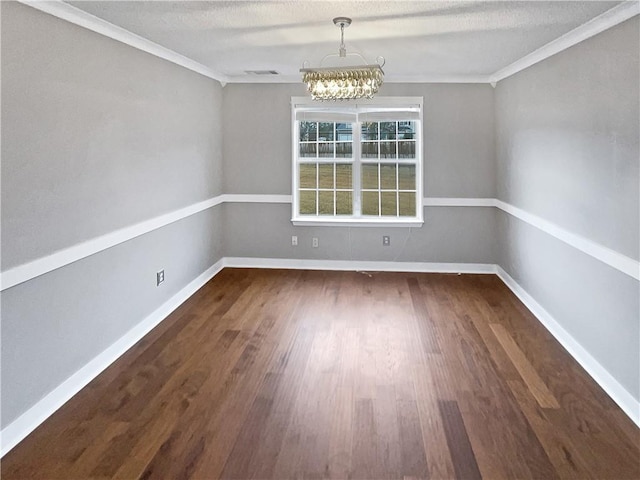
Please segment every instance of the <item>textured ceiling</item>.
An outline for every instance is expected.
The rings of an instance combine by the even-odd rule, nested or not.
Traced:
[[[418,79],[425,77],[490,75],[620,3],[591,1],[510,1],[504,2],[470,1],[449,2],[439,1],[242,1],[190,1],[168,2],[146,1],[71,1],[67,3],[194,60],[236,81],[247,76],[246,70],[276,70],[284,78],[299,79],[298,71],[304,60],[317,67],[326,54],[338,52],[340,32],[332,23],[332,17],[345,16],[353,18],[353,24],[345,30],[346,51],[360,53],[372,64],[379,55],[386,58],[385,72],[388,81]]]

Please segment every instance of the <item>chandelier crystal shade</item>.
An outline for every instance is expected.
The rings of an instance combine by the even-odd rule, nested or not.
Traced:
[[[379,56],[377,60],[382,59],[381,64],[367,64],[365,59],[359,54],[348,54],[360,57],[366,64],[358,66],[342,66],[322,67],[322,62],[329,57],[336,57],[345,58],[347,54],[344,42],[344,28],[351,24],[351,19],[344,17],[333,18],[334,25],[341,27],[341,43],[338,55],[330,54],[324,57],[319,68],[303,68],[299,70],[303,75],[303,82],[314,100],[341,100],[365,98],[372,98],[378,91],[384,80],[384,72],[382,68],[384,64],[384,58]]]

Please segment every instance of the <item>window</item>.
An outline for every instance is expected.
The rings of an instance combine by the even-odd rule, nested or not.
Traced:
[[[355,104],[348,102],[332,105],[313,103],[307,98],[293,98],[293,210],[292,221],[296,224],[344,224],[375,225],[386,224],[401,225],[422,223],[422,174],[421,114],[422,98],[380,98]]]

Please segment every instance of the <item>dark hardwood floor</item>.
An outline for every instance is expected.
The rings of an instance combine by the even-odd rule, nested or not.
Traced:
[[[225,269],[1,460],[2,478],[156,478],[249,479],[327,478],[540,479],[640,479],[640,431],[495,276]]]

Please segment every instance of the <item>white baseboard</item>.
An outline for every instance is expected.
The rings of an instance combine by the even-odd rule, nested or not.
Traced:
[[[507,273],[499,266],[492,264],[409,262],[349,261],[236,257],[224,257],[177,293],[132,329],[29,409],[0,432],[0,457],[3,456],[103,371],[134,345],[207,282],[225,267],[246,268],[270,268],[361,271],[394,271],[398,272],[496,274],[525,305],[572,356],[636,424],[640,427],[640,403],[628,392],[537,302]]]
[[[227,267],[256,268],[280,268],[326,270],[415,272],[496,274],[505,284],[523,303],[541,323],[629,417],[640,427],[640,403],[583,347],[527,292],[501,267],[493,264],[402,262],[345,261],[295,259],[253,258],[244,257],[240,258],[226,257],[223,264]]]
[[[230,257],[221,259],[177,293],[136,326],[57,387],[0,432],[0,457],[7,453],[57,410],[134,345],[207,282],[225,267],[310,269],[319,270],[388,271],[457,273],[496,273],[494,264],[375,262],[286,259],[250,258]]]
[[[66,380],[0,432],[0,456],[3,456],[90,382],[147,334],[224,267],[221,259],[187,285],[114,343]]]
[[[537,318],[542,324],[595,381],[631,419],[634,423],[640,427],[640,401],[636,400],[602,365],[563,328],[552,316],[501,267],[496,266],[497,275],[507,286]]]
[[[432,273],[459,273],[482,274],[496,274],[496,268],[494,264],[460,263],[403,262],[383,261],[363,261],[308,259],[291,259],[240,257],[224,257],[224,267],[245,268],[257,268],[325,270],[362,271],[373,272],[378,271],[401,272]]]

